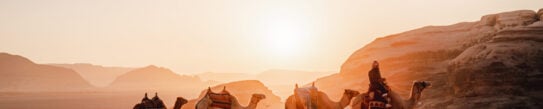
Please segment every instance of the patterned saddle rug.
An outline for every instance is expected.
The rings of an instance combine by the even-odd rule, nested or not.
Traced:
[[[214,108],[227,109],[231,109],[232,103],[231,97],[232,97],[229,92],[225,91],[219,92],[221,93],[216,93],[209,91],[207,94],[207,95],[211,100],[212,102],[210,107]]]

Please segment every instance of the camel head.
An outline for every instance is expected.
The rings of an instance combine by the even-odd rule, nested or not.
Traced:
[[[420,93],[425,89],[431,86],[431,83],[427,81],[415,81],[413,85],[414,91],[417,91],[415,92]]]
[[[349,98],[355,97],[356,96],[360,94],[358,91],[347,89],[345,89],[344,93],[344,97],[345,96]]]
[[[174,108],[172,109],[181,109],[181,108],[184,104],[188,103],[188,100],[184,99],[186,98],[181,97],[177,97],[176,101],[174,105]]]
[[[411,104],[414,105],[417,103],[420,98],[422,94],[422,91],[427,88],[431,86],[431,83],[427,81],[415,81],[413,84],[412,90],[411,94],[410,99],[409,98]]]
[[[263,94],[253,94],[251,99],[252,101],[250,102],[256,102],[256,103],[263,99],[264,99],[267,97]]]
[[[184,104],[188,103],[188,100],[182,97],[177,97],[177,102],[181,103],[179,104]]]

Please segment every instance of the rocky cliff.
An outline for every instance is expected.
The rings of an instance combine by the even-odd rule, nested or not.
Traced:
[[[381,64],[382,75],[386,78],[389,85],[406,98],[413,80],[428,80],[433,82],[433,87],[423,93],[422,102],[418,107],[423,108],[531,108],[541,107],[543,104],[536,102],[543,99],[541,89],[537,84],[542,82],[543,78],[541,68],[543,60],[543,32],[542,9],[537,12],[530,10],[520,10],[483,16],[480,21],[472,22],[466,22],[445,26],[429,26],[401,33],[379,38],[353,53],[342,66],[340,73],[321,78],[316,81],[316,86],[337,100],[342,95],[334,94],[344,89],[354,89],[365,92],[368,86],[367,73],[373,60],[378,60]],[[335,81],[343,81],[340,85]]]

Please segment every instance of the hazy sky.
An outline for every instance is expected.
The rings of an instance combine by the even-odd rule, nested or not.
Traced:
[[[256,73],[269,69],[290,69],[312,71],[337,71],[350,54],[375,38],[397,33],[430,25],[447,25],[459,22],[479,20],[481,16],[492,13],[524,9],[536,10],[543,7],[543,0],[452,0],[448,1],[408,0],[387,1],[383,0],[271,0],[267,1],[253,0],[0,0],[0,51],[24,56],[38,63],[89,63],[110,66],[126,66],[139,67],[151,64],[167,67],[179,73],[225,72],[248,73]]]

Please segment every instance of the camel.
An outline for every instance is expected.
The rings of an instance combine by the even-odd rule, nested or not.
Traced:
[[[350,104],[352,98],[358,95],[359,93],[360,92],[348,89],[345,90],[343,95],[339,102],[335,102],[330,99],[326,94],[320,91],[315,87],[313,82],[311,87],[302,88],[298,88],[298,87],[297,83],[295,86],[294,95],[289,96],[287,100],[285,105],[285,109],[343,109]]]
[[[389,93],[391,108],[392,109],[413,109],[417,104],[422,94],[423,90],[431,85],[431,83],[426,81],[415,81],[411,89],[411,93],[409,99],[405,100],[399,95],[393,91],[391,90]],[[366,92],[355,97],[354,101],[353,99],[352,109],[368,109],[369,96]]]
[[[209,87],[208,89],[205,96],[196,103],[195,109],[256,109],[258,102],[259,102],[266,97],[264,94],[253,94],[249,104],[248,106],[242,106],[238,101],[236,97],[231,95],[227,90],[226,92],[226,87],[224,87],[221,93],[213,93]]]
[[[166,109],[166,108],[162,100],[159,98],[157,93],[155,93],[155,96],[151,99],[148,98],[148,97],[146,92],[145,95],[143,99],[142,98],[141,103],[136,104],[134,107],[134,109],[147,109],[151,108],[156,109]]]
[[[145,93],[145,95],[143,99],[142,98],[141,103],[136,104],[133,108],[134,109],[166,109],[166,108],[162,100],[159,98],[157,93],[155,93],[155,97],[154,97],[151,99],[150,100],[147,96],[147,93]],[[187,100],[182,97],[177,97],[176,103],[175,104],[174,109],[181,109],[182,106],[188,102]]]
[[[188,100],[184,99],[186,98],[181,97],[177,97],[177,100],[176,101],[173,109],[181,109],[181,108],[184,104],[188,103]]]

